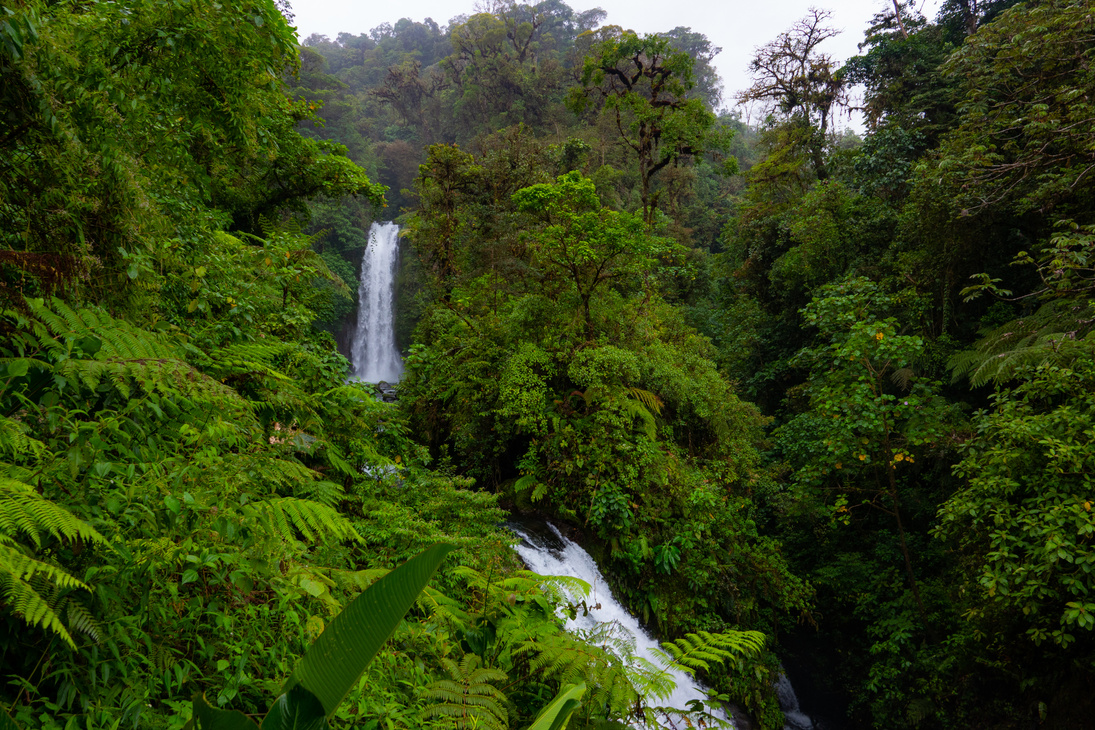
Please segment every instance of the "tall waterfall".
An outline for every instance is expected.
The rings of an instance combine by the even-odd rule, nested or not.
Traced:
[[[571,631],[596,629],[599,625],[614,623],[618,630],[635,638],[635,656],[660,667],[663,663],[650,651],[658,647],[658,643],[647,634],[636,618],[615,600],[607,586],[604,578],[591,556],[575,543],[564,536],[553,525],[547,524],[552,533],[534,530],[527,526],[510,523],[509,527],[523,540],[515,549],[531,570],[541,575],[568,576],[578,578],[590,584],[593,588],[585,603],[592,607],[585,616],[582,611],[573,619],[567,621],[566,628]],[[707,699],[707,693],[690,676],[676,669],[669,669],[676,687],[668,697],[645,697],[647,705],[687,709],[689,702]],[[670,713],[660,717],[660,726],[666,728],[694,727],[694,722],[687,722],[678,715]],[[718,709],[710,712],[728,728],[734,728],[732,721]],[[709,721],[708,727],[720,726]]]
[[[372,223],[369,234],[369,243],[365,250],[361,265],[357,327],[352,341],[351,356],[354,377],[367,382],[399,382],[403,368],[402,359],[395,346],[394,333],[394,281],[398,259],[398,241],[399,227],[394,223]]]

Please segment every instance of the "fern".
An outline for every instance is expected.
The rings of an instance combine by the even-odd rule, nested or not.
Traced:
[[[60,540],[82,540],[105,545],[106,540],[92,527],[65,509],[40,495],[30,486],[11,477],[24,470],[7,464],[0,464],[0,590],[9,608],[31,626],[39,626],[57,635],[69,645],[75,647],[71,633],[62,621],[56,589],[90,589],[86,585],[60,568],[36,558],[16,543],[16,537],[23,537],[39,550],[48,537]],[[70,602],[68,616],[72,625],[78,630],[89,632],[98,640],[90,616]],[[33,444],[16,444],[16,449],[35,451]],[[55,600],[51,602],[47,597],[52,587]]]
[[[21,350],[25,356],[46,352],[54,365],[43,362],[43,367],[50,369],[70,382],[79,383],[92,392],[108,381],[126,400],[134,394],[134,383],[147,392],[155,392],[184,404],[202,404],[223,410],[247,411],[251,407],[236,391],[198,372],[184,360],[185,349],[164,336],[143,330],[103,312],[86,308],[73,309],[57,298],[47,304],[41,300],[27,300],[27,307],[36,318],[20,325],[24,330]],[[29,362],[40,363],[39,358]]]
[[[9,538],[0,536],[0,592],[8,609],[18,615],[30,626],[43,628],[57,635],[71,647],[75,649],[75,642],[58,613],[42,594],[42,590],[52,585],[64,588],[76,588],[90,590],[88,586],[59,568],[29,556],[13,546]]]
[[[53,349],[62,344],[55,337],[63,337],[68,343],[79,343],[86,352],[98,346],[98,350],[94,353],[98,359],[143,360],[177,360],[181,358],[181,351],[177,346],[158,335],[137,328],[126,322],[86,308],[75,310],[59,299],[52,298],[48,306],[41,300],[27,300],[28,307],[38,320],[49,329],[36,328],[38,336]]]
[[[452,679],[433,682],[425,688],[424,697],[434,703],[426,709],[425,716],[442,718],[448,721],[451,727],[460,730],[466,729],[505,730],[508,726],[508,712],[505,706],[506,696],[489,682],[506,681],[506,674],[498,670],[479,666],[479,657],[473,654],[466,654],[458,665],[450,659],[442,659],[443,663]]]
[[[0,415],[0,454],[8,458],[17,459],[22,457],[37,460],[47,450],[44,443],[27,435],[27,429],[25,424],[10,418]]]
[[[279,342],[271,343],[240,343],[216,350],[204,356],[201,364],[204,370],[218,379],[243,374],[260,374],[284,383],[292,382],[292,378],[280,371],[280,362],[297,349],[295,345]]]
[[[59,540],[74,540],[81,539],[96,543],[105,543],[105,539],[92,527],[52,501],[43,498],[30,486],[0,474],[0,534],[11,536],[23,534],[40,550],[45,536],[52,536]]]
[[[978,387],[991,382],[999,385],[1015,378],[1021,371],[1047,363],[1067,364],[1081,357],[1090,357],[1095,348],[1095,307],[1089,303],[1079,303],[1066,300],[1054,300],[1044,304],[1031,315],[984,332],[974,349],[953,355],[948,364],[955,380],[967,375],[972,386]]]
[[[675,641],[667,641],[662,644],[663,650],[654,650],[655,655],[664,661],[666,669],[674,667],[694,676],[697,671],[709,672],[712,663],[722,663],[759,654],[763,649],[765,638],[762,633],[755,631],[732,631],[714,634],[704,631],[690,633]]]
[[[302,498],[322,504],[329,507],[335,507],[346,497],[343,487],[336,483],[324,480],[318,481],[301,481],[295,490],[295,494]]]
[[[417,602],[429,615],[456,625],[465,625],[471,622],[470,614],[465,610],[462,602],[451,598],[434,588],[427,585],[418,596]]]
[[[349,520],[332,507],[316,502],[288,497],[264,500],[246,505],[243,510],[246,519],[260,532],[271,538],[287,542],[295,541],[297,531],[309,542],[337,542],[349,539],[359,542],[364,542]]]

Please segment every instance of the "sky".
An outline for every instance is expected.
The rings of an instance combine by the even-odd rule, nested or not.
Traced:
[[[844,31],[821,48],[838,62],[856,54],[869,20],[874,14],[892,6],[890,0],[601,0],[566,0],[578,13],[598,6],[609,13],[605,22],[643,33],[653,33],[683,26],[704,34],[714,45],[724,49],[713,61],[724,83],[724,103],[733,104],[733,94],[750,86],[748,66],[755,49],[773,39],[814,6],[832,10],[831,26]],[[339,32],[364,33],[385,22],[394,23],[405,16],[417,22],[429,17],[442,26],[459,14],[473,14],[476,10],[476,0],[399,0],[395,2],[377,2],[373,0],[290,0],[301,40],[316,32],[334,39]],[[933,18],[940,0],[916,0],[926,17]],[[860,125],[854,120],[849,123],[854,129]]]

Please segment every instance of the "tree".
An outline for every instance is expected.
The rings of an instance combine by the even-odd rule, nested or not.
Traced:
[[[565,280],[577,296],[587,338],[592,338],[594,333],[590,301],[602,287],[617,279],[639,277],[649,270],[654,258],[670,251],[669,242],[648,236],[641,218],[601,207],[593,182],[575,171],[560,176],[555,183],[534,185],[519,191],[512,197],[519,210],[535,214],[544,222],[543,228],[529,232],[535,264],[544,269],[545,284],[549,291],[556,288],[551,282],[559,278]]]
[[[713,45],[706,36],[687,27],[679,26],[662,34],[676,50],[686,52],[693,60],[694,87],[689,92],[689,98],[700,98],[710,110],[718,110],[722,103],[722,81],[713,64],[714,59],[723,49]]]
[[[813,9],[810,13],[772,41],[758,49],[750,65],[754,78],[753,86],[738,95],[738,100],[746,103],[757,102],[768,112],[775,115],[776,123],[799,130],[799,136],[791,143],[804,145],[818,179],[825,179],[828,175],[824,154],[830,125],[836,108],[845,103],[846,89],[843,75],[835,67],[831,58],[818,50],[824,41],[840,33],[827,25],[832,16],[829,11]]]
[[[955,211],[964,216],[999,210],[1053,212],[1057,217],[1067,217],[1070,206],[1087,214],[1095,197],[1095,147],[1091,143],[1095,112],[1095,102],[1088,90],[1095,86],[1095,31],[1086,4],[1059,0],[1011,8],[983,27],[948,61],[943,71],[960,80],[962,95],[958,127],[942,143],[939,158],[922,171],[925,185],[939,186],[939,179],[953,192]]]
[[[726,149],[731,133],[717,126],[714,114],[698,99],[687,97],[694,85],[692,57],[675,48],[669,39],[657,35],[639,36],[630,31],[609,33],[591,48],[583,63],[581,78],[582,88],[572,90],[571,102],[576,111],[584,110],[593,98],[613,120],[621,141],[635,153],[639,169],[643,216],[648,225],[653,222],[659,194],[653,187],[654,178],[661,170],[683,158],[699,156],[710,150]]]
[[[216,225],[226,214],[241,229],[256,233],[260,217],[302,214],[302,199],[320,194],[361,194],[377,205],[383,194],[336,144],[303,138],[294,126],[314,116],[314,104],[287,100],[281,80],[297,68],[295,38],[285,19],[271,1],[179,4],[157,0],[143,0],[125,5],[97,4],[90,8],[28,4],[6,12],[0,27],[0,66],[4,67],[0,135],[0,242],[18,255],[9,257],[4,275],[29,296],[42,291],[22,273],[64,272],[65,286],[116,295],[128,293],[125,255],[149,251],[149,241],[162,240],[165,231],[190,231]]]
[[[954,117],[959,78],[942,74],[941,66],[954,49],[939,25],[931,24],[913,8],[897,6],[901,15],[887,11],[875,15],[859,48],[861,54],[848,60],[843,70],[848,84],[861,84],[864,88],[863,112],[872,131],[888,128],[901,129],[905,134],[923,132],[922,138],[915,149],[917,153],[934,146],[939,136],[948,129]]]
[[[816,364],[808,389],[810,409],[785,428],[787,447],[798,454],[811,453],[800,461],[794,480],[806,488],[821,486],[841,495],[832,502],[839,508],[867,505],[893,516],[907,578],[923,627],[930,628],[906,535],[907,528],[901,505],[901,485],[909,479],[900,475],[921,457],[920,449],[938,447],[951,418],[944,401],[936,394],[937,383],[919,382],[912,368],[922,355],[924,340],[917,336],[899,334],[894,318],[879,320],[873,311],[886,301],[874,284],[864,279],[853,279],[823,288],[822,293],[803,311],[807,322],[819,328],[829,343],[800,354],[802,360]]]
[[[427,162],[419,167],[419,175],[415,180],[415,189],[419,199],[418,211],[408,226],[408,236],[435,280],[435,285],[447,289],[454,285],[452,280],[460,271],[460,241],[467,223],[461,209],[463,203],[474,198],[482,181],[482,169],[469,153],[464,152],[454,145],[433,145],[427,150]]]

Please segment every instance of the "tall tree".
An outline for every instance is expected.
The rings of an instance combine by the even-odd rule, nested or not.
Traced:
[[[659,196],[653,185],[654,177],[666,167],[682,159],[701,155],[710,150],[725,149],[732,133],[717,127],[715,115],[698,99],[688,97],[694,86],[693,58],[685,52],[677,50],[669,39],[658,35],[639,36],[629,31],[607,33],[586,55],[581,74],[582,88],[573,90],[571,100],[574,109],[583,110],[593,99],[612,120],[622,142],[633,151],[638,163],[643,213],[647,224],[652,223]]]
[[[839,31],[829,26],[831,11],[812,9],[809,13],[772,41],[757,49],[750,66],[754,79],[752,86],[737,96],[744,103],[756,102],[775,117],[776,122],[797,131],[796,140],[806,148],[818,179],[829,177],[824,154],[834,112],[846,99],[845,81],[830,57],[818,49],[823,42],[838,35]]]

